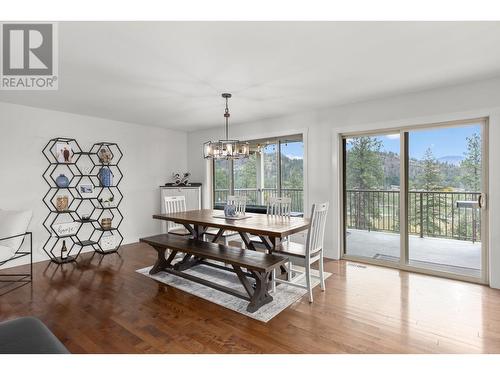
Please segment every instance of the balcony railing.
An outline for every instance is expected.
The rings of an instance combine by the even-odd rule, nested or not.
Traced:
[[[247,205],[259,205],[266,206],[269,198],[278,196],[278,189],[274,188],[266,188],[260,189],[245,188],[241,189],[234,189],[235,195],[247,196]],[[303,213],[303,189],[287,188],[283,188],[281,196],[284,197],[290,197],[292,201],[291,206],[291,211]],[[229,194],[229,189],[216,189],[214,197],[216,203],[223,203],[227,201],[227,197]]]
[[[480,192],[453,192],[431,191],[409,191],[408,204],[408,233],[425,237],[438,237],[462,240],[480,241],[480,216],[478,209],[466,208],[457,208],[456,201],[477,201]],[[399,232],[400,218],[399,214],[400,198],[400,192],[396,190],[346,190],[346,224],[348,228],[378,231]]]

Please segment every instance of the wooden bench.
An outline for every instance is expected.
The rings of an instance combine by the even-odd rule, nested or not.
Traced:
[[[288,259],[284,256],[268,254],[227,246],[221,244],[180,237],[174,235],[162,234],[144,238],[139,241],[151,245],[157,252],[159,257],[149,273],[154,274],[163,271],[207,286],[215,289],[249,301],[247,312],[254,312],[264,305],[272,301],[272,296],[268,294],[271,272],[285,263]],[[209,281],[187,273],[183,271],[197,264],[202,264],[235,272],[245,290],[246,294],[238,290]],[[172,265],[172,263],[179,252],[185,254],[182,260]],[[208,259],[230,265],[232,269],[221,264],[208,262]],[[171,252],[166,259],[165,255],[168,248]],[[255,288],[252,282],[248,279],[255,279]]]

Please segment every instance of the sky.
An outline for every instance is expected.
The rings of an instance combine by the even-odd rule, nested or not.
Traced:
[[[421,159],[429,146],[437,159],[448,156],[463,156],[467,148],[467,142],[466,138],[471,136],[472,134],[481,132],[481,125],[469,125],[460,127],[417,130],[413,130],[409,132],[409,153],[411,158]],[[394,134],[385,136],[375,137],[383,142],[382,150],[400,153],[400,145],[399,134]]]
[[[287,143],[282,143],[281,148],[282,153],[287,156],[291,159],[303,159],[304,151],[303,142],[289,142]],[[272,152],[276,149],[271,148],[273,147],[268,145],[264,152]]]

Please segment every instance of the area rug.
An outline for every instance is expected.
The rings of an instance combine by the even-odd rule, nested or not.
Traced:
[[[304,289],[298,288],[283,284],[277,285],[276,292],[271,294],[273,297],[273,301],[261,307],[257,312],[250,313],[245,310],[249,302],[239,298],[197,283],[165,272],[160,272],[154,275],[149,275],[149,270],[153,267],[148,267],[135,271],[141,274],[157,281],[176,288],[204,299],[262,322],[267,322],[305,295],[308,292]],[[245,292],[235,273],[228,271],[219,269],[201,264],[191,268],[185,272],[210,281]],[[314,288],[319,285],[319,278],[312,278]],[[331,273],[325,272],[325,278],[331,277]],[[312,275],[318,275],[318,271],[313,270]],[[305,278],[301,278],[301,282],[305,285]]]

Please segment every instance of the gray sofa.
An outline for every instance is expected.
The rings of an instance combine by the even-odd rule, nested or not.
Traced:
[[[0,354],[70,354],[66,348],[57,338],[39,319],[32,317],[24,317],[0,323]]]

